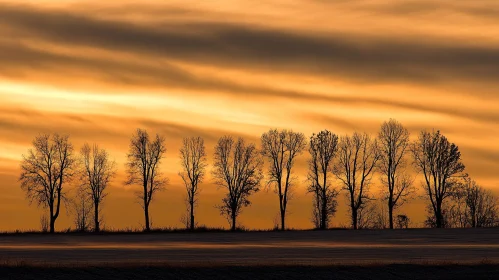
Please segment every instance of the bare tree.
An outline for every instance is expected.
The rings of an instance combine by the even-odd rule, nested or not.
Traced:
[[[71,212],[73,212],[74,222],[75,227],[76,231],[81,232],[87,232],[91,226],[92,201],[89,199],[92,198],[84,193],[82,193],[83,189],[81,189],[77,195],[74,200],[71,201]]]
[[[49,230],[49,220],[46,214],[42,214],[40,218],[40,225],[42,233],[47,233]]]
[[[159,169],[160,164],[166,150],[164,137],[157,134],[154,139],[150,139],[149,135],[146,130],[138,129],[132,137],[129,149],[127,167],[128,179],[126,184],[140,184],[144,188],[137,195],[144,210],[145,222],[145,230],[150,232],[149,206],[156,192],[162,190],[167,183],[167,179],[162,177],[162,175]]]
[[[109,155],[106,150],[100,148],[95,144],[91,148],[89,144],[85,143],[80,152],[83,164],[82,163],[83,169],[81,173],[81,179],[83,191],[83,194],[89,196],[93,204],[94,216],[94,232],[100,232],[100,207],[103,200],[106,196],[105,190],[115,174],[115,162],[109,159]]]
[[[188,224],[191,230],[194,230],[195,226],[195,222],[194,209],[197,202],[197,198],[199,191],[199,185],[203,180],[207,164],[204,140],[199,137],[194,138],[184,138],[182,147],[180,150],[180,155],[182,170],[179,174],[183,181],[187,192],[187,202],[189,206],[189,210],[190,220]]]
[[[442,213],[444,201],[453,194],[457,185],[456,177],[462,174],[465,168],[464,164],[461,161],[461,154],[458,147],[454,143],[450,143],[447,138],[440,133],[440,131],[432,132],[423,131],[416,142],[411,145],[411,150],[413,154],[415,166],[424,175],[425,189],[429,198],[435,218],[435,224],[438,229],[444,227],[444,218]]]
[[[338,136],[328,130],[320,131],[317,135],[313,134],[310,139],[309,148],[309,152],[311,156],[309,163],[309,170],[308,177],[309,183],[308,192],[313,193],[314,195],[314,216],[317,222],[316,226],[321,229],[327,229],[330,219],[336,212],[338,191],[334,188],[332,186],[331,180],[333,168],[333,161],[336,155],[338,148]]]
[[[336,189],[331,189],[326,192],[325,196],[319,192],[314,193],[313,201],[312,216],[312,221],[316,229],[322,229],[320,230],[328,229],[330,224],[331,218],[335,215],[337,211],[337,207],[338,203],[336,199],[339,193]]]
[[[198,227],[198,223],[196,220],[195,223],[192,227],[192,222],[190,214],[190,206],[187,200],[185,200],[186,207],[186,211],[182,213],[179,219],[179,220],[184,226],[185,229],[191,230],[191,228],[195,228],[194,229]]]
[[[358,229],[384,229],[388,228],[388,217],[387,213],[386,206],[381,200],[376,200],[373,198],[365,203],[359,208],[358,213]]]
[[[293,183],[292,170],[296,160],[296,157],[302,153],[306,146],[306,140],[304,134],[286,130],[279,131],[274,129],[264,133],[261,137],[262,148],[261,152],[263,156],[267,158],[270,165],[268,174],[269,178],[268,185],[274,185],[279,199],[279,206],[281,222],[281,230],[285,230],[285,219],[287,206],[290,199],[290,194]]]
[[[460,215],[463,213],[461,209],[462,205],[458,205],[453,203],[447,203],[444,205],[442,205],[440,226],[437,225],[437,219],[433,207],[430,202],[426,207],[427,217],[424,223],[426,227],[431,228],[460,228],[465,227],[464,221]]]
[[[474,228],[481,227],[490,227],[495,225],[499,209],[498,199],[493,195],[491,191],[485,189],[479,185],[469,177],[465,177],[460,184],[462,186],[455,192],[453,197],[456,202],[456,209],[460,218],[462,228],[463,227],[470,227]]]
[[[361,134],[356,132],[351,136],[342,137],[339,144],[338,155],[338,159],[334,169],[334,174],[342,183],[349,196],[349,204],[352,217],[352,225],[353,229],[358,229],[359,215],[359,211],[370,197],[368,195],[369,188],[375,171],[375,167],[380,157],[380,154],[377,145],[377,141],[372,139],[365,133]]]
[[[399,229],[408,229],[409,227],[410,220],[407,215],[406,215],[401,214],[397,215],[397,225]]]
[[[48,134],[42,134],[34,139],[33,144],[34,149],[29,149],[27,155],[24,155],[21,163],[21,173],[20,177],[21,187],[25,192],[30,202],[36,201],[40,205],[47,207],[49,211],[50,229],[51,234],[55,231],[55,222],[59,216],[61,203],[65,196],[64,189],[64,185],[72,177],[76,162],[73,153],[73,146],[69,141],[69,136],[56,134],[52,135]]]
[[[386,194],[386,199],[388,203],[389,225],[390,229],[394,229],[394,220],[393,213],[394,209],[400,206],[405,202],[412,191],[412,180],[409,176],[403,169],[406,165],[405,155],[409,147],[409,131],[393,118],[382,124],[381,129],[378,136],[380,153],[379,169],[382,176],[382,183],[387,187]]]
[[[220,208],[221,213],[227,217],[231,226],[232,231],[236,230],[237,217],[241,213],[242,208],[250,205],[249,196],[259,190],[260,181],[263,179],[262,170],[263,162],[254,144],[246,144],[243,138],[238,138],[237,142],[230,136],[223,136],[218,142],[215,148],[213,176],[218,187],[226,188],[227,192],[222,201]]]

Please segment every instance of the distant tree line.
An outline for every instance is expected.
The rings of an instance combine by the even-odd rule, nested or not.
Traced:
[[[271,129],[261,136],[260,149],[243,139],[230,136],[222,136],[216,144],[211,169],[212,180],[225,194],[218,207],[221,213],[229,222],[231,230],[236,230],[238,224],[237,220],[243,209],[251,204],[251,195],[261,190],[262,183],[277,194],[279,209],[279,229],[286,230],[286,216],[294,189],[300,183],[295,174],[296,159],[307,150],[309,155],[307,181],[307,191],[312,194],[312,221],[317,229],[328,229],[337,210],[339,193],[344,193],[347,198],[352,228],[408,228],[410,218],[401,213],[395,217],[395,210],[416,196],[415,174],[420,174],[424,178],[422,184],[428,203],[426,225],[430,227],[489,227],[498,225],[498,200],[491,192],[480,186],[466,174],[458,146],[451,142],[439,131],[422,131],[416,140],[411,142],[409,131],[394,119],[383,123],[376,138],[366,133],[356,132],[350,135],[339,136],[327,129],[312,135],[307,142],[304,134],[288,130]],[[33,147],[22,157],[20,183],[30,202],[35,202],[49,213],[41,219],[43,229],[54,232],[56,220],[59,216],[62,203],[68,203],[73,212],[76,229],[83,231],[91,229],[99,233],[102,224],[101,205],[107,194],[106,188],[116,175],[116,165],[107,152],[96,144],[85,144],[77,154],[68,135],[41,134],[33,140]],[[141,186],[136,195],[144,211],[144,231],[152,230],[149,207],[157,192],[163,190],[168,181],[160,169],[166,150],[166,142],[163,135],[150,136],[146,130],[139,129],[131,136],[126,165],[127,179],[123,184]],[[199,199],[201,186],[206,178],[208,162],[204,140],[200,137],[184,138],[179,152],[180,164],[179,174],[185,186],[187,213],[183,220],[188,229],[194,230],[197,224],[195,212]],[[380,179],[383,195],[376,206],[371,190],[376,173]],[[78,185],[76,196],[72,198],[67,195],[67,184]]]

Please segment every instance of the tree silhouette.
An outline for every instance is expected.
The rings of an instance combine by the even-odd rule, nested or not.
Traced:
[[[397,227],[400,229],[408,229],[410,221],[410,219],[405,215],[399,214],[401,215],[397,215]]]
[[[72,200],[70,204],[72,208],[71,207],[71,212],[73,212],[73,220],[75,227],[76,231],[81,232],[87,232],[91,226],[91,222],[92,202],[87,194],[80,192],[84,189],[80,189],[79,193],[77,193],[76,197]]]
[[[80,152],[83,164],[82,165],[83,169],[81,173],[81,179],[83,192],[82,195],[86,195],[90,198],[93,205],[94,215],[94,232],[100,232],[100,206],[106,195],[105,191],[109,183],[115,175],[115,162],[110,160],[107,151],[103,149],[99,149],[99,145],[94,144],[91,148],[89,144],[85,143]]]
[[[188,225],[191,230],[194,230],[195,226],[195,220],[194,209],[197,202],[197,198],[199,191],[199,184],[203,181],[207,164],[204,140],[199,137],[194,138],[184,138],[182,147],[180,150],[180,155],[182,170],[179,174],[183,181],[187,192],[187,201],[189,205],[189,212],[190,218]]]
[[[49,220],[45,213],[40,216],[40,226],[42,233],[47,233],[49,230]]]
[[[454,143],[450,143],[447,138],[440,133],[440,131],[432,132],[422,131],[417,141],[411,145],[411,150],[413,154],[415,166],[424,176],[424,184],[435,218],[435,225],[438,229],[444,227],[443,204],[447,198],[451,196],[457,185],[457,181],[453,180],[464,171],[465,167],[461,160],[461,154],[458,147]]]
[[[358,211],[358,226],[357,224],[358,229],[386,229],[388,226],[388,221],[387,212],[385,208],[385,203],[380,203],[373,198],[361,206]]]
[[[164,154],[166,152],[165,141],[164,137],[157,134],[154,139],[150,139],[149,135],[146,130],[137,129],[136,133],[132,136],[129,149],[127,167],[128,179],[125,183],[129,185],[134,184],[142,184],[143,190],[137,193],[137,195],[144,210],[145,222],[145,230],[150,232],[149,206],[156,192],[164,188],[167,182],[167,179],[162,177],[159,167]]]
[[[390,229],[394,229],[394,220],[393,213],[394,209],[402,205],[406,200],[412,191],[412,179],[403,169],[406,165],[405,155],[409,147],[409,131],[393,118],[388,121],[382,124],[378,137],[380,153],[379,170],[382,175],[381,179],[383,184],[387,187],[386,193],[386,197],[388,204],[388,216]]]
[[[225,188],[227,192],[220,206],[221,213],[227,217],[231,226],[232,231],[236,230],[237,217],[241,213],[242,208],[250,205],[249,196],[259,190],[259,184],[263,177],[262,172],[262,168],[263,162],[254,144],[246,144],[243,138],[238,138],[237,142],[230,136],[225,136],[220,138],[215,148],[213,176],[216,184],[220,187]]]
[[[306,146],[305,136],[301,133],[285,130],[279,131],[274,129],[264,133],[261,137],[261,142],[262,148],[261,152],[263,156],[267,158],[270,166],[268,174],[269,178],[268,185],[274,185],[279,199],[279,206],[281,222],[281,230],[285,230],[285,219],[287,206],[290,199],[291,190],[293,178],[292,175],[292,170],[296,160],[296,157],[302,153]]]
[[[375,171],[375,167],[380,157],[377,141],[372,139],[365,133],[362,134],[357,132],[350,136],[341,137],[338,152],[338,159],[334,169],[334,173],[339,180],[343,183],[344,188],[348,193],[353,229],[358,229],[359,215],[359,210],[362,209],[367,200],[369,200],[368,191],[370,185]]]
[[[338,191],[332,187],[331,179],[334,161],[338,148],[338,136],[327,130],[325,130],[311,136],[309,146],[309,151],[311,158],[309,161],[309,168],[308,177],[309,183],[308,192],[313,193],[314,195],[314,218],[316,221],[316,226],[321,229],[327,229],[331,217],[335,214],[337,205],[336,198],[338,194]]]
[[[474,228],[495,226],[496,220],[498,216],[499,207],[498,200],[490,190],[486,190],[469,177],[465,177],[459,184],[460,185],[459,189],[454,192],[453,199],[457,202],[454,208],[458,217],[460,225],[463,227],[470,227]]]
[[[55,231],[55,222],[59,216],[60,210],[61,202],[65,197],[64,189],[65,183],[71,179],[76,163],[73,153],[73,146],[69,141],[69,136],[56,134],[42,134],[34,139],[33,144],[33,149],[29,149],[27,155],[24,155],[21,163],[21,173],[20,177],[21,187],[25,192],[30,202],[36,201],[40,205],[47,207],[49,211],[50,229],[51,234]]]

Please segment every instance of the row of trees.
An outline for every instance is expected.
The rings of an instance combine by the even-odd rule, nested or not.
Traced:
[[[43,134],[35,138],[33,142],[33,149],[29,150],[27,155],[23,155],[20,178],[21,188],[25,191],[30,202],[36,202],[40,206],[48,207],[50,233],[55,231],[55,223],[60,213],[61,203],[68,202],[64,186],[76,177],[79,189],[79,195],[92,201],[94,210],[94,223],[95,231],[100,231],[99,207],[106,195],[105,190],[115,173],[115,163],[110,159],[106,150],[100,148],[96,145],[85,144],[80,151],[80,156],[76,156],[73,145],[69,142],[69,136]]]
[[[423,176],[423,184],[429,203],[430,214],[427,223],[436,227],[443,227],[458,223],[462,226],[490,226],[496,217],[497,205],[495,198],[469,178],[464,172],[465,168],[458,147],[438,131],[422,131],[416,141],[411,142],[409,131],[401,124],[393,119],[383,124],[376,138],[363,132],[340,137],[327,129],[312,135],[308,142],[304,134],[288,130],[273,129],[261,135],[261,148],[257,149],[255,143],[247,143],[243,138],[221,137],[216,144],[212,168],[213,183],[226,191],[219,207],[221,214],[228,218],[232,230],[236,230],[237,218],[244,208],[251,203],[250,196],[260,190],[262,181],[266,178],[266,186],[274,190],[278,198],[281,230],[285,230],[287,208],[298,180],[294,174],[297,158],[307,150],[309,154],[307,183],[309,192],[313,194],[313,218],[318,228],[327,229],[336,212],[338,194],[342,191],[347,194],[352,227],[358,229],[359,223],[366,219],[372,197],[370,190],[375,173],[380,175],[384,191],[383,199],[387,207],[389,228],[394,228],[394,211],[412,197],[415,191],[415,172],[408,168],[413,165]],[[100,231],[100,206],[106,195],[106,188],[115,175],[116,165],[104,149],[85,144],[77,155],[67,136],[45,134],[36,137],[27,155],[23,155],[20,180],[21,186],[31,201],[48,208],[50,231],[54,232],[61,204],[66,198],[65,186],[72,181],[78,184],[80,197],[84,201],[92,201],[94,230]],[[159,167],[166,151],[165,138],[157,133],[153,138],[144,130],[138,129],[131,139],[126,165],[128,177],[125,184],[142,186],[137,194],[144,210],[145,230],[150,231],[149,207],[156,193],[164,188],[168,181]],[[208,164],[204,141],[201,137],[184,138],[180,153],[181,170],[179,174],[185,186],[188,215],[186,223],[190,229],[196,228],[195,209]],[[406,217],[398,216],[399,223],[407,223]],[[263,169],[265,160],[268,164],[266,177]],[[81,217],[87,212],[77,211]]]
[[[490,190],[485,189],[477,184],[476,181],[466,177],[464,180],[459,182],[459,187],[454,190],[450,196],[450,203],[442,207],[443,227],[453,228],[476,227],[489,227],[498,226],[499,216],[497,199]],[[431,208],[430,213],[426,222],[427,227],[437,227],[435,216],[431,214]]]

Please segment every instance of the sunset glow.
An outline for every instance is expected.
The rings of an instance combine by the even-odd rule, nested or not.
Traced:
[[[28,203],[18,181],[20,161],[37,135],[47,132],[68,133],[77,151],[86,142],[100,144],[116,160],[118,169],[103,206],[103,215],[106,229],[141,228],[143,212],[134,195],[139,186],[125,186],[125,164],[130,138],[137,128],[164,135],[168,150],[161,169],[169,179],[168,187],[154,199],[151,209],[153,227],[181,227],[180,218],[185,211],[185,190],[180,177],[179,150],[183,137],[200,136],[205,139],[210,165],[216,140],[223,135],[241,136],[259,146],[260,135],[272,128],[289,129],[303,133],[308,137],[326,128],[341,136],[363,130],[375,136],[382,122],[393,117],[409,129],[414,140],[422,129],[438,129],[460,148],[467,171],[483,187],[499,192],[499,2],[494,0],[456,1],[449,0],[427,1],[374,0],[328,1],[322,0],[102,1],[88,0],[0,1],[0,159],[0,231],[39,228],[42,209]],[[292,228],[311,228],[312,195],[306,193],[306,183],[308,152],[299,157],[295,172],[299,183],[289,207],[288,226]],[[252,205],[241,213],[240,222],[246,227],[263,229],[272,228],[279,213],[276,194],[263,188],[252,197]],[[208,175],[201,188],[197,220],[202,226],[227,227],[227,222],[216,207],[223,195]],[[425,201],[418,198],[399,209],[410,217],[415,226],[423,226]],[[338,212],[332,222],[333,226],[349,226],[346,202],[341,194]],[[72,227],[72,218],[63,211],[57,223],[57,230]],[[378,195],[380,182],[377,178],[372,193]],[[415,183],[421,191],[419,176]]]

